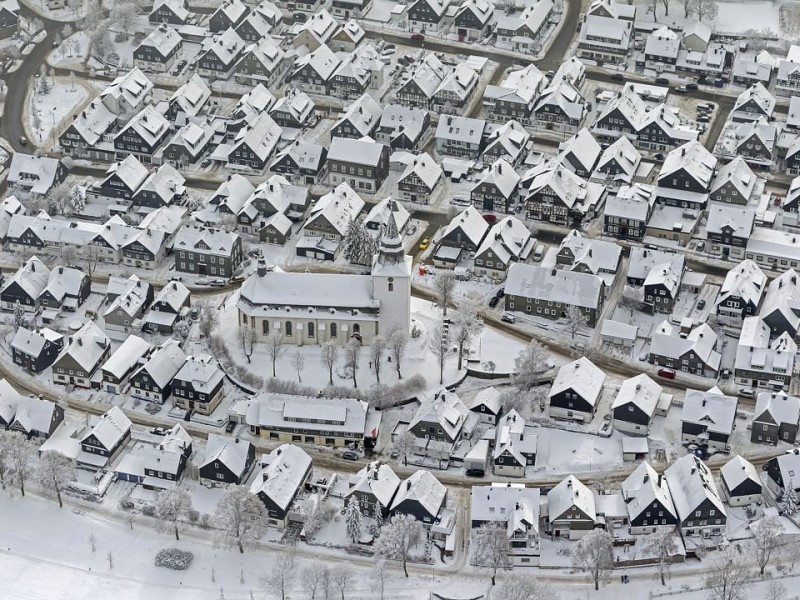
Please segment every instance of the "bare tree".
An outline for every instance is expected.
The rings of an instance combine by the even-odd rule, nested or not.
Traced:
[[[341,600],[345,600],[345,594],[352,586],[355,579],[355,575],[351,566],[347,563],[342,563],[331,571],[331,576],[335,589],[338,590],[341,596]]]
[[[25,484],[31,472],[33,448],[24,435],[16,431],[8,433],[9,444],[8,457],[9,463],[11,467],[11,478],[15,484],[19,487],[21,495],[25,497]]]
[[[359,361],[361,349],[361,342],[355,338],[351,338],[344,348],[345,364],[345,368],[350,371],[354,387],[358,389],[357,378],[357,373],[359,366]]]
[[[388,559],[402,562],[404,573],[408,577],[407,563],[412,549],[416,546],[422,532],[421,524],[415,517],[405,514],[398,514],[382,527],[381,533],[374,545],[375,553]]]
[[[273,377],[276,377],[276,362],[284,353],[286,349],[283,343],[283,337],[280,332],[275,331],[266,338],[267,353],[272,365],[272,369]]]
[[[401,368],[401,363],[404,357],[408,343],[408,333],[403,331],[399,328],[393,328],[389,335],[388,339],[390,355],[395,364],[395,368],[397,373],[398,379],[402,379]]]
[[[439,384],[443,384],[443,376],[444,368],[446,364],[448,356],[448,347],[442,325],[438,324],[431,333],[431,336],[429,340],[429,350],[436,359],[439,370],[440,379]]]
[[[684,18],[688,18],[692,9],[692,4],[693,0],[682,0],[682,4],[684,11]]]
[[[11,448],[13,441],[11,436],[13,432],[4,429],[0,429],[0,484],[4,490],[6,486],[6,478],[12,470],[11,459]]]
[[[115,0],[113,7],[110,13],[110,20],[125,37],[128,38],[128,33],[135,30],[136,21],[140,11],[134,0]]]
[[[254,345],[255,333],[252,327],[247,323],[242,323],[239,330],[242,351],[247,359],[248,364],[250,363]]]
[[[310,565],[303,569],[301,581],[305,590],[307,591],[310,596],[311,600],[315,600],[317,592],[321,587],[325,569],[324,563],[317,561],[313,561]]]
[[[264,579],[264,584],[283,600],[286,600],[287,592],[291,591],[291,587],[296,578],[295,568],[296,556],[296,550],[292,547],[285,547],[280,552],[274,565],[272,573]]]
[[[436,275],[433,284],[435,290],[439,298],[443,308],[443,315],[447,315],[448,306],[451,301],[457,281],[454,272],[450,271],[443,271]]]
[[[493,600],[555,600],[556,596],[552,591],[551,587],[541,586],[534,576],[526,574],[517,573],[513,573],[502,580],[496,591],[492,593]]]
[[[55,494],[60,508],[63,507],[61,492],[74,480],[76,468],[74,461],[59,453],[54,451],[46,451],[42,453],[36,472],[35,478],[39,485],[45,490]]]
[[[675,539],[675,534],[673,529],[663,528],[658,530],[651,536],[650,543],[650,548],[657,560],[657,568],[662,586],[666,585],[665,580],[665,576],[669,574],[672,558],[677,553],[678,549]]]
[[[587,325],[587,320],[580,308],[574,305],[570,305],[567,310],[565,319],[567,331],[571,334],[571,338],[574,339],[579,330]]]
[[[709,590],[709,600],[744,600],[746,596],[745,589],[747,584],[748,570],[743,556],[730,545],[717,557],[707,562],[706,571],[706,585]]]
[[[406,430],[397,435],[393,443],[392,447],[398,454],[398,456],[402,456],[403,458],[404,465],[407,465],[407,459],[408,455],[413,449],[416,438],[410,431]]]
[[[664,8],[665,12],[665,16],[668,16],[669,14],[669,6],[670,0],[661,0],[661,2]]]
[[[216,509],[216,524],[230,542],[236,544],[239,549],[240,553],[244,553],[244,546],[257,540],[267,528],[268,522],[268,516],[264,504],[256,495],[250,493],[248,487],[238,485],[228,488],[218,503]]]
[[[324,600],[330,600],[334,592],[334,585],[331,568],[324,567],[321,574],[320,585],[321,590],[324,596]]]
[[[537,340],[532,340],[524,350],[520,352],[515,362],[515,371],[513,379],[513,383],[522,390],[528,390],[540,384],[541,376],[548,368],[547,358],[548,354],[544,347]]]
[[[496,577],[499,569],[510,569],[513,565],[509,554],[510,548],[508,537],[508,528],[506,523],[501,521],[483,523],[476,533],[475,542],[475,558],[477,566],[488,567],[491,571],[492,586],[496,585]]]
[[[372,581],[374,581],[379,591],[379,600],[384,600],[384,596],[386,584],[389,579],[390,574],[384,561],[379,559],[376,563],[372,571]]]
[[[78,254],[74,246],[70,245],[66,245],[62,247],[60,258],[60,262],[64,265],[68,267],[73,267],[79,263]]]
[[[291,357],[291,362],[292,366],[295,370],[298,378],[298,382],[302,382],[301,374],[304,369],[305,365],[305,356],[298,347],[294,353]]]
[[[789,600],[787,594],[787,589],[781,582],[777,581],[772,581],[769,586],[767,590],[767,594],[764,600]]]
[[[386,340],[381,335],[376,335],[373,339],[370,348],[370,362],[372,363],[376,376],[377,383],[380,383],[380,374],[383,361],[387,346]]]
[[[170,489],[162,491],[158,496],[155,504],[156,516],[161,527],[174,529],[175,539],[179,540],[179,534],[178,521],[188,515],[192,508],[192,503],[191,496],[185,488],[175,487]]]
[[[466,304],[459,307],[450,332],[451,337],[458,347],[458,370],[461,371],[464,352],[472,340],[481,330],[483,323],[478,314],[476,307],[470,304]]]
[[[716,0],[690,0],[690,7],[699,21],[714,21],[718,14],[718,6]]]
[[[329,385],[333,386],[333,372],[338,360],[339,349],[335,342],[329,341],[322,344],[320,358],[323,367],[327,368],[329,375]]]
[[[780,519],[777,515],[771,515],[751,524],[750,527],[755,547],[756,560],[760,570],[760,575],[764,575],[765,569],[771,558],[772,554],[776,551],[780,544],[780,537],[783,530]]]
[[[574,567],[587,571],[594,583],[594,588],[598,591],[600,580],[606,578],[613,568],[614,561],[613,556],[613,540],[609,533],[600,529],[595,529],[579,540],[573,551],[572,559]]]
[[[81,254],[83,260],[82,265],[90,279],[92,278],[100,261],[100,252],[99,247],[91,243],[84,248]]]

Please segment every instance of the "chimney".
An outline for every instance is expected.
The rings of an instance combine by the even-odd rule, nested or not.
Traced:
[[[77,342],[78,346],[82,346],[83,345],[82,342],[82,338],[78,337],[80,338],[77,338]]]
[[[658,486],[661,487],[662,485],[663,478],[663,474],[661,473],[659,473],[658,478]]]

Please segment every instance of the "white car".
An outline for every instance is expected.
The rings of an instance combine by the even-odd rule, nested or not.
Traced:
[[[503,313],[501,316],[501,321],[512,324],[516,322],[516,316],[512,314],[508,313]]]

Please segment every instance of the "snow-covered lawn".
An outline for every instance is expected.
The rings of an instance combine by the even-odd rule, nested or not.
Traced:
[[[62,67],[72,65],[79,66],[87,57],[89,46],[89,37],[87,33],[83,31],[78,31],[61,42],[59,46],[50,53],[47,60],[49,65]]]
[[[723,34],[741,33],[749,29],[760,30],[766,29],[776,33],[781,31],[779,15],[783,4],[791,5],[793,2],[773,2],[765,0],[737,0],[725,1],[718,1],[718,14],[714,22],[709,24],[715,32]],[[683,6],[679,3],[671,3],[669,16],[664,15],[663,6],[659,3],[655,20],[662,24],[682,26],[697,19],[692,13],[688,18],[684,16]],[[638,6],[637,19],[644,21],[654,21],[653,14],[647,10],[651,4],[646,0],[634,0]]]
[[[89,96],[87,89],[78,83],[73,83],[67,78],[56,77],[51,89],[47,93],[43,93],[37,79],[37,89],[31,92],[30,99],[29,127],[35,143],[41,144],[51,136],[54,129],[59,133],[61,122],[72,115],[77,109]]]

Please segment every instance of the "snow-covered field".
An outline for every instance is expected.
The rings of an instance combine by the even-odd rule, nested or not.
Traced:
[[[81,104],[88,99],[89,93],[85,87],[78,82],[73,83],[67,78],[56,77],[50,90],[46,93],[42,91],[40,86],[30,95],[29,127],[34,140],[38,144],[48,139],[52,135],[54,128],[59,134],[61,121],[72,115]]]

